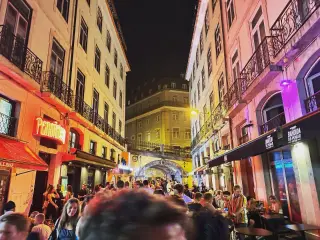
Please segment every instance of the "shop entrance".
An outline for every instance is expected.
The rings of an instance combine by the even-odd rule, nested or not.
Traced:
[[[10,170],[4,169],[0,169],[0,209],[1,215],[3,212],[3,206],[7,201],[8,192],[9,186],[10,174]]]
[[[36,174],[35,184],[33,198],[32,205],[30,209],[30,212],[37,211],[42,212],[42,207],[44,199],[43,198],[43,193],[46,191],[48,179],[48,172],[46,171],[37,171]],[[48,167],[50,164],[50,157],[52,156],[46,153],[39,152],[39,156],[48,164]]]
[[[81,186],[80,185],[81,168],[77,166],[70,166],[69,165],[67,174],[68,180],[68,185],[71,185],[74,193],[78,193],[80,189]]]
[[[280,201],[284,216],[288,217],[291,221],[301,223],[302,221],[299,201],[296,182],[293,166],[291,154],[290,150],[281,150],[269,154],[270,166],[271,176],[273,188],[273,193]]]

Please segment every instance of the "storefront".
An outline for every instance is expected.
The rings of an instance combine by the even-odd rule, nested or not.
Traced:
[[[256,139],[239,146],[210,161],[208,167],[216,167],[228,163],[234,162],[239,165],[242,164],[248,164],[260,157],[263,165],[263,169],[252,169],[252,174],[248,173],[243,174],[235,169],[234,175],[248,176],[246,180],[241,180],[245,194],[254,194],[256,189],[255,184],[259,175],[264,177],[266,196],[275,195],[281,202],[283,214],[294,222],[305,222],[311,214],[319,213],[319,194],[320,180],[316,177],[319,173],[320,159],[319,161],[320,131],[319,125],[320,119],[320,112],[314,112],[267,133],[262,135]],[[248,181],[250,177],[252,178],[252,183]],[[258,199],[267,202],[267,199]],[[250,167],[246,166],[241,171]]]

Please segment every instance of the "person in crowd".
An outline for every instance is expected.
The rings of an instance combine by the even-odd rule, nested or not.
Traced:
[[[187,204],[193,201],[192,200],[192,199],[184,194],[184,188],[182,184],[176,184],[174,187],[174,194],[177,195],[184,200],[185,203]]]
[[[150,194],[153,194],[154,192],[154,190],[150,187],[149,186],[149,181],[148,180],[144,180],[143,183],[143,189]]]
[[[117,184],[117,189],[120,190],[124,188],[124,181],[120,180],[118,180],[116,186]]]
[[[35,225],[35,218],[37,214],[38,216],[39,212],[38,211],[34,211],[30,214],[29,218],[30,222],[30,232],[31,230]]]
[[[274,195],[270,195],[269,198],[270,204],[269,209],[269,213],[274,214],[279,214],[281,208],[281,204],[280,203]]]
[[[105,189],[110,189],[110,182],[106,182]]]
[[[237,227],[246,227],[247,225],[247,211],[246,213],[247,200],[245,196],[242,193],[241,187],[239,185],[235,185],[233,189],[234,192],[229,203],[228,210],[228,214],[233,220],[236,228]],[[243,240],[245,236],[240,234],[239,236],[240,240]]]
[[[257,202],[253,197],[249,196],[247,196],[247,208],[248,226],[250,227],[261,228],[262,226],[262,222],[260,217],[259,210],[257,207]]]
[[[3,211],[4,209],[4,215],[9,214],[15,212],[16,206],[16,204],[12,201],[8,201],[8,202],[4,204]]]
[[[64,206],[62,213],[60,217],[57,221],[53,230],[51,234],[50,239],[55,240],[72,240],[77,239],[76,236],[76,228],[80,213],[80,205],[79,200],[75,198],[70,198]]]
[[[129,189],[130,188],[130,184],[129,181],[126,181],[124,185],[125,190],[126,189]]]
[[[153,194],[158,195],[165,196],[165,194],[163,190],[161,189],[156,189]]]
[[[35,232],[39,234],[40,240],[48,240],[49,237],[51,233],[52,232],[50,227],[49,226],[44,224],[45,219],[45,215],[42,213],[40,213],[36,215],[35,220],[35,225],[32,229],[31,232]]]
[[[190,212],[199,212],[202,207],[202,206],[200,202],[202,198],[202,194],[199,192],[195,193],[195,194],[194,198],[192,202],[188,204],[188,208]]]
[[[87,195],[81,205],[81,215],[83,213],[85,208],[94,197],[94,195]]]
[[[101,189],[100,185],[95,185],[94,189],[94,193],[92,194],[97,194]]]
[[[59,196],[59,197],[55,199],[56,203],[58,206],[58,214],[59,216],[61,212],[63,207],[64,200],[64,196],[61,189],[61,184],[57,184],[56,192]]]
[[[73,189],[71,185],[68,185],[67,188],[67,192],[64,200],[66,203],[69,199],[73,198],[74,194],[73,193]]]
[[[213,212],[214,214],[222,212],[218,210],[213,206],[212,201],[213,203],[213,195],[209,192],[207,192],[203,194],[203,204],[202,202],[203,207],[204,207]]]
[[[193,195],[192,197],[192,193],[189,189],[189,185],[187,184],[185,184],[184,187],[184,194],[190,198],[192,199]]]
[[[27,238],[29,229],[30,227],[30,222],[28,218],[22,214],[13,212],[9,214],[5,214],[0,217],[0,239],[3,240],[23,240]]]
[[[45,212],[46,219],[52,219],[52,220],[54,223],[57,219],[58,215],[58,211],[59,207],[56,203],[56,199],[60,198],[59,197],[59,195],[56,191],[52,185],[49,185],[46,196],[45,201],[45,202],[47,202],[46,214]]]
[[[201,192],[206,192],[206,187],[202,181],[201,186]]]
[[[141,181],[138,180],[134,182],[133,187],[135,189],[139,189],[141,185]]]
[[[92,200],[85,211],[79,227],[79,239],[84,240],[88,240],[93,239],[97,240],[114,239],[124,239],[129,240],[142,239],[165,240],[175,239],[178,240],[187,240],[187,230],[189,230],[189,223],[185,210],[164,198],[159,198],[149,194],[145,191],[137,191],[125,190],[118,192],[112,196],[109,194],[101,194]]]
[[[172,180],[168,180],[170,181],[168,182],[166,188],[167,186],[167,193],[169,194],[173,191],[172,186]]]
[[[213,201],[213,205],[216,209],[220,209],[218,208],[222,209],[223,207],[223,194],[221,190],[217,190],[214,197]]]
[[[227,210],[229,206],[231,195],[232,194],[228,191],[223,191],[222,194],[222,201],[221,205],[223,208],[223,209]]]
[[[81,201],[83,201],[85,197],[88,193],[87,186],[84,182],[82,185],[82,187],[78,193],[78,199]]]

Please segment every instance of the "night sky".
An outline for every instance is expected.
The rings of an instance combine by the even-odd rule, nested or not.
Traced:
[[[181,73],[185,73],[187,64],[193,29],[193,24],[195,16],[195,7],[197,0],[114,0],[128,50],[127,55],[131,67],[131,71],[127,77],[127,89],[138,85],[155,77],[157,79],[163,77],[178,77]]]

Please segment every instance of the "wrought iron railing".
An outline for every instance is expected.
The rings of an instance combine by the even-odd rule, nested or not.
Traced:
[[[92,122],[93,122],[93,114],[94,114],[93,110],[81,97],[75,96],[75,111],[77,112],[89,121]]]
[[[0,113],[0,134],[8,135],[13,137],[15,134],[16,122],[16,118],[8,116],[2,113]]]
[[[224,98],[225,104],[226,105],[228,109],[232,107],[236,102],[239,98],[239,91],[238,80],[236,80],[229,88]]]
[[[271,119],[260,126],[260,133],[262,134],[267,132],[277,127],[284,125],[286,122],[285,116],[284,112],[272,118]]]
[[[249,135],[247,134],[242,136],[238,139],[239,145],[240,145],[249,141]]]
[[[43,63],[38,56],[33,53],[26,45],[26,40],[20,37],[13,34],[10,27],[5,25],[0,25],[0,54],[7,58],[9,61],[15,65],[25,73],[35,80],[36,82],[40,83],[41,80],[42,66]]]
[[[320,5],[320,0],[290,0],[287,4],[284,9],[274,23],[270,30],[272,36],[276,37],[280,44],[275,46],[274,51],[275,57],[290,40],[309,18],[317,9]]]
[[[135,150],[151,152],[158,154],[171,155],[179,156],[182,157],[186,157],[190,158],[191,156],[191,151],[190,147],[184,147],[169,145],[162,144],[136,140],[134,141],[133,142],[132,140],[128,142],[128,150]]]
[[[305,102],[306,112],[308,113],[316,110],[320,108],[320,91],[315,94],[306,99],[305,98]]]
[[[50,92],[53,94],[63,102],[72,108],[73,106],[73,98],[74,100],[73,94],[73,90],[65,84],[61,78],[52,72],[51,71],[47,71],[42,73],[41,90],[43,92]]]

